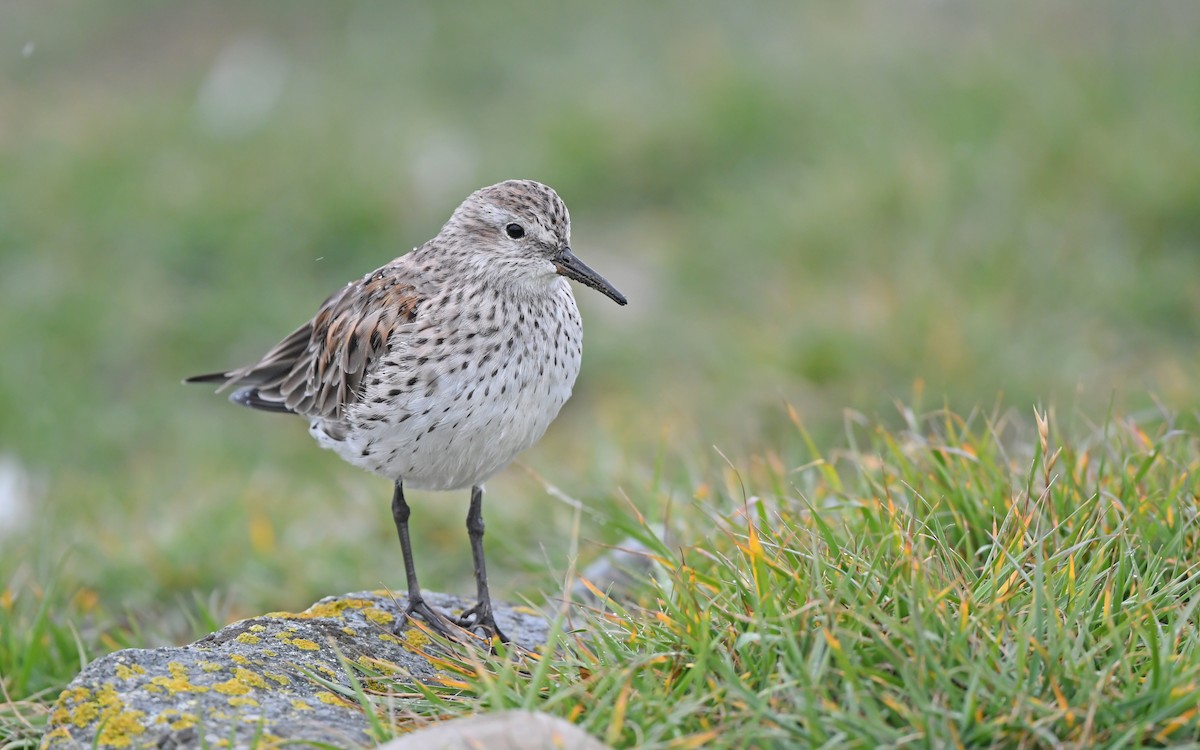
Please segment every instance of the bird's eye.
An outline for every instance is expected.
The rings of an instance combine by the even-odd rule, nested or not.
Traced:
[[[506,233],[510,238],[519,239],[525,236],[525,229],[520,224],[514,223],[509,223],[505,228]]]

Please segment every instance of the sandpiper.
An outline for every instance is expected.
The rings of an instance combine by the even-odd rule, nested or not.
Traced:
[[[568,278],[581,282],[625,306],[626,297],[571,252],[569,211],[554,189],[534,181],[511,180],[480,189],[464,200],[435,238],[332,294],[312,317],[253,364],[229,371],[191,377],[186,382],[219,383],[222,389],[235,387],[230,400],[247,407],[304,416],[316,441],[348,461],[393,481],[392,513],[401,545],[407,585],[407,613],[420,615],[433,629],[448,635],[444,617],[424,601],[413,562],[403,486],[432,490],[472,489],[466,522],[474,563],[478,602],[453,622],[465,629],[508,640],[494,623],[483,551],[482,485],[541,437],[570,395],[581,365],[582,323]]]

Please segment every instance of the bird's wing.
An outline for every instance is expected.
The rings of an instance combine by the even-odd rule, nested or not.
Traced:
[[[421,296],[403,268],[392,264],[348,285],[326,299],[312,320],[297,329],[275,346],[255,364],[233,371],[189,378],[188,382],[220,382],[223,388],[240,384],[232,399],[238,403],[260,409],[297,413],[306,416],[338,420],[346,407],[360,400],[363,377],[387,350],[390,338],[401,326],[414,321]]]

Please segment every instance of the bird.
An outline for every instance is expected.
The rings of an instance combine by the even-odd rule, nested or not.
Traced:
[[[476,190],[459,205],[435,237],[330,295],[309,319],[253,363],[237,369],[189,377],[184,382],[215,384],[236,404],[259,410],[300,415],[320,447],[393,482],[392,513],[401,548],[407,588],[406,620],[417,615],[439,633],[453,638],[448,623],[490,639],[509,640],[495,622],[484,557],[483,484],[541,438],[572,393],[582,359],[582,322],[569,279],[596,290],[623,307],[627,297],[572,252],[569,209],[554,189],[533,180],[509,180]],[[477,602],[455,619],[439,613],[424,599],[414,564],[405,487],[437,491],[471,490],[466,522],[474,567]]]

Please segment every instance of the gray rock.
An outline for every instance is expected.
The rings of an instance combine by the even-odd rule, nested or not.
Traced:
[[[131,649],[111,653],[87,666],[58,697],[41,748],[208,747],[272,747],[285,743],[326,743],[338,747],[375,745],[370,721],[356,700],[344,662],[357,662],[388,673],[390,679],[430,681],[441,673],[424,654],[437,648],[422,631],[401,620],[406,598],[382,592],[361,592],[323,599],[301,613],[275,613],[236,622],[193,644],[179,648]],[[499,626],[517,645],[532,650],[544,644],[550,626],[540,614],[529,609],[499,604],[494,615]],[[460,612],[473,603],[456,597],[426,592],[428,603],[446,613]]]
[[[377,750],[478,750],[483,747],[492,750],[610,750],[608,746],[563,719],[542,713],[516,710],[467,717],[443,722],[398,738],[380,746]]]

